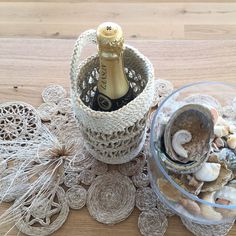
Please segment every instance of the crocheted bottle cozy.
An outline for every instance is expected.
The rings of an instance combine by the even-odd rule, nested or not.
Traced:
[[[99,59],[98,54],[87,58],[80,64],[80,55],[84,47],[90,43],[96,43],[96,30],[88,30],[80,35],[75,44],[72,59],[70,75],[71,81],[71,94],[74,111],[80,126],[85,141],[85,145],[88,151],[97,159],[103,162],[111,164],[119,164],[127,162],[133,159],[142,149],[146,135],[146,126],[147,114],[152,104],[154,91],[153,87],[154,75],[153,67],[149,60],[136,49],[125,44],[124,55],[124,65],[126,75],[136,96],[136,98],[120,109],[110,112],[95,111],[91,109],[99,75]]]

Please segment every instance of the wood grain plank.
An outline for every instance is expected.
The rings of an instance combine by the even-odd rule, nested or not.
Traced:
[[[127,38],[154,39],[180,39],[184,38],[184,25],[232,25],[236,24],[236,3],[155,3],[151,2],[146,4],[140,2],[136,3],[131,2],[123,3],[117,2],[113,3],[107,2],[79,2],[81,3],[71,2],[2,2],[0,5],[0,37],[9,37],[18,36],[64,38],[68,38],[75,37],[80,32],[91,27],[96,28],[98,24],[104,21],[114,21],[120,24],[124,28],[124,32],[127,34]]]
[[[46,38],[67,39],[76,38],[81,33],[90,28],[96,29],[99,23],[103,22],[101,21],[96,23],[92,22],[83,24],[79,23],[75,23],[71,24],[63,23],[58,24],[58,23],[47,24],[41,23],[9,23],[1,32],[1,27],[5,26],[5,23],[1,24],[0,22],[0,37],[24,37],[26,38],[30,36],[32,38]],[[122,27],[126,39],[164,39],[184,39],[184,26],[174,24],[167,27],[163,25],[150,22],[149,24],[145,23],[122,23]]]
[[[185,25],[184,28],[184,38],[187,39],[212,39],[216,40],[217,39],[219,40],[227,38],[234,39],[236,39],[236,25]]]
[[[70,84],[69,77],[70,61],[74,40],[32,39],[0,39],[0,102],[16,100],[24,101],[36,106],[42,102],[40,95],[43,88],[52,83],[60,84],[69,89]],[[214,81],[222,81],[236,83],[236,40],[214,41],[193,41],[189,40],[183,41],[142,41],[135,40],[127,42],[137,48],[152,61],[155,69],[156,77],[172,81],[177,88],[187,83],[207,80]],[[74,236],[119,236],[121,235],[136,236],[140,235],[137,226],[137,222],[139,211],[136,209],[130,217],[125,221],[114,226],[107,226],[97,222],[90,217],[86,208],[79,211],[71,211],[68,219],[63,227],[53,235],[58,236],[63,236],[67,235]],[[185,229],[178,217],[172,217],[169,221],[169,226],[166,235],[171,236],[175,235],[188,236],[193,235]],[[4,235],[8,228],[0,226],[0,235]],[[17,236],[17,230],[15,228],[7,235],[12,236]],[[236,236],[236,227],[234,227],[228,236]],[[84,56],[91,53],[92,48],[88,48],[88,51],[84,53]],[[3,211],[4,206],[0,206],[0,212]]]

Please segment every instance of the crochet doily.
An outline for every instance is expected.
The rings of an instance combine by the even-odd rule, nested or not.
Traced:
[[[79,126],[73,114],[70,101],[64,88],[58,85],[51,85],[42,92],[43,103],[36,109],[27,104],[19,102],[4,103],[0,105],[0,204],[4,202],[12,202],[11,206],[0,215],[0,226],[6,224],[13,223],[19,230],[27,235],[50,235],[61,227],[66,220],[69,212],[69,208],[78,210],[87,205],[89,212],[94,219],[105,224],[114,224],[124,220],[131,214],[135,206],[141,211],[137,224],[142,235],[148,236],[155,235],[164,235],[168,224],[167,218],[174,213],[156,197],[150,185],[147,166],[146,146],[149,141],[148,136],[143,150],[135,159],[127,163],[113,166],[96,160],[86,150]],[[169,82],[164,80],[157,80],[156,87],[155,102],[152,104],[156,106],[162,101],[164,97],[170,94],[173,88]],[[182,221],[191,231],[197,235],[196,227],[190,228],[190,222]],[[150,114],[147,126],[149,132],[152,114]]]

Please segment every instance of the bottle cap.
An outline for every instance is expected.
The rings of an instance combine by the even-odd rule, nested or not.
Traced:
[[[100,24],[97,29],[97,38],[99,49],[99,50],[108,52],[112,52],[119,53],[123,50],[123,46],[124,42],[123,33],[121,28],[118,24],[111,22],[105,22],[101,24]]]

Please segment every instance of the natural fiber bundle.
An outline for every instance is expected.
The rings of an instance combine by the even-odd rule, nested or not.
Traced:
[[[61,168],[63,165],[63,158],[57,156],[63,149],[51,148],[46,153],[46,149],[40,150],[39,145],[37,142],[31,145],[31,148],[28,153],[26,149],[24,152],[18,151],[17,156],[12,156],[6,160],[8,163],[15,160],[16,157],[22,160],[22,164],[18,166],[18,169],[11,169],[11,167],[6,169],[10,173],[0,177],[0,183],[8,182],[9,184],[5,189],[1,189],[2,194],[0,203],[6,200],[10,196],[16,200],[0,217],[0,225],[11,223],[15,222],[16,225],[21,225],[21,230],[25,231],[30,235],[32,234],[37,235],[48,235],[49,227],[51,232],[53,226],[52,226],[50,221],[45,218],[52,217],[54,213],[60,215],[57,223],[53,224],[55,227],[61,225],[66,219],[68,211],[60,206],[58,212],[52,212],[50,210],[52,206],[42,205],[41,207],[49,210],[50,212],[45,212],[45,215],[41,215],[41,221],[37,221],[39,213],[35,213],[36,209],[39,210],[38,204],[43,202],[49,204],[49,200],[52,201],[56,194],[58,200],[60,199],[59,194],[63,198],[63,192],[58,193],[59,185],[61,181]],[[43,137],[46,138],[47,144],[54,141],[47,132],[45,129],[43,133],[49,135]],[[64,209],[64,218],[59,214]],[[30,224],[31,228],[31,234],[27,229]],[[42,223],[40,227],[36,226],[36,223]],[[23,224],[33,218],[30,222]],[[32,228],[36,229],[32,232]],[[35,233],[39,230],[39,234]],[[65,200],[61,199],[62,203]],[[42,226],[42,229],[38,229]],[[58,228],[54,228],[56,231]]]
[[[110,171],[105,174],[97,177],[88,190],[87,207],[89,211],[90,215],[98,221],[105,224],[114,224],[124,220],[130,215],[134,208],[135,202],[135,188],[131,180],[127,177],[122,175],[116,171]]]
[[[0,177],[0,204],[5,201],[15,201],[0,217],[0,226],[5,224],[14,223],[23,232],[29,235],[48,235],[60,228],[65,221],[67,217],[69,209],[64,190],[58,186],[63,183],[64,177],[64,166],[66,161],[70,165],[76,161],[77,157],[80,157],[84,150],[84,144],[81,136],[77,137],[75,134],[77,126],[72,127],[65,122],[68,128],[72,130],[70,138],[57,127],[53,130],[54,133],[50,132],[46,126],[42,124],[36,110],[27,104],[15,103],[1,105],[5,108],[0,111],[0,118],[7,121],[1,123],[5,125],[1,131],[2,134],[0,142],[0,149],[2,161],[0,166],[2,170]],[[9,126],[15,132],[13,137],[8,135]],[[12,118],[16,109],[17,113],[14,115],[15,119]]]

